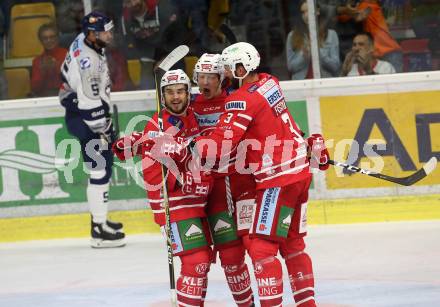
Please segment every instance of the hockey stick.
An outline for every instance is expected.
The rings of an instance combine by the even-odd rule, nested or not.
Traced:
[[[166,220],[165,227],[165,231],[167,239],[167,251],[169,271],[170,289],[171,300],[172,306],[177,306],[177,301],[174,269],[173,252],[171,238],[171,231],[170,212],[168,194],[166,183],[167,168],[161,163],[162,177],[162,187],[164,203],[165,219]],[[171,67],[185,56],[189,52],[189,48],[185,45],[180,45],[171,52],[160,64],[154,71],[156,92],[156,98],[159,132],[163,132],[164,129],[162,115],[162,107],[161,103],[162,95],[160,87],[160,83],[163,76]]]
[[[406,186],[410,186],[414,184],[427,176],[434,171],[437,165],[437,160],[435,157],[431,157],[431,158],[423,167],[412,174],[408,176],[404,177],[395,177],[360,168],[359,167],[332,160],[329,160],[328,164],[341,167],[345,169],[354,173],[360,173],[387,181],[389,181],[397,184]]]
[[[119,118],[118,108],[116,104],[113,104],[113,117],[114,129],[116,137],[117,138],[119,138],[120,133]]]

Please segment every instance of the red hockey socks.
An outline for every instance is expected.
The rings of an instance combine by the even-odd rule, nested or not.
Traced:
[[[185,255],[180,257],[182,263],[181,272],[176,284],[178,306],[203,306],[204,300],[201,299],[204,298],[203,292],[206,292],[207,278],[207,274],[209,270],[211,259],[211,250],[203,250],[191,254]]]
[[[252,291],[249,271],[247,266],[244,262],[245,252],[243,245],[237,245],[225,248],[219,250],[219,255],[227,282],[235,302],[240,307],[247,307],[252,305],[253,301],[253,296]]]
[[[261,307],[268,307],[281,306],[283,293],[282,268],[280,261],[276,257],[278,250],[278,243],[256,238],[252,238],[249,253],[254,264],[254,272],[257,282]]]
[[[288,254],[285,258],[286,265],[288,270],[290,283],[296,304],[296,306],[305,307],[315,307],[316,305],[314,298],[314,278],[311,259],[308,254],[303,251],[294,253]]]

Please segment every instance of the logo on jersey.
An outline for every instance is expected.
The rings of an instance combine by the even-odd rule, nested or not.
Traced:
[[[92,112],[91,115],[93,118],[100,117],[98,116],[103,116],[105,114],[105,110],[103,108],[103,110]]]
[[[263,84],[258,88],[258,92],[262,95],[263,95],[272,88],[278,84],[272,79],[269,79],[268,81]]]
[[[291,223],[293,214],[294,214],[294,209],[286,206],[281,206],[279,215],[278,220],[276,234],[281,237],[287,238]]]
[[[260,234],[269,235],[271,234],[272,226],[274,219],[274,215],[276,210],[276,206],[280,191],[280,188],[270,188],[265,190],[262,199],[261,208],[259,214],[256,230],[256,233]]]
[[[278,86],[275,86],[265,93],[263,95],[268,102],[270,106],[271,107],[275,106],[279,101],[283,99],[283,96],[281,90]]]
[[[181,119],[175,116],[170,116],[168,119],[168,121],[171,125],[176,127],[180,130],[183,126],[183,123]]]
[[[278,116],[282,113],[287,109],[287,106],[284,99],[283,99],[273,107],[274,113],[275,111],[276,116]]]
[[[199,115],[197,114],[196,116],[198,123],[199,126],[202,127],[215,126],[217,123],[219,118],[222,113],[213,113],[215,114]]]
[[[253,85],[246,90],[250,93],[251,93],[255,92],[258,88],[258,86],[259,85],[255,84]]]
[[[235,110],[246,110],[246,101],[228,101],[230,102],[226,103],[225,108],[226,111]]]
[[[89,57],[85,57],[87,58],[82,58],[80,61],[80,68],[82,69],[86,69],[90,67],[91,66],[91,62]]]
[[[172,223],[171,226],[170,236],[172,249],[174,254],[178,253],[182,251],[183,251],[183,245],[181,240],[180,237],[177,223]]]

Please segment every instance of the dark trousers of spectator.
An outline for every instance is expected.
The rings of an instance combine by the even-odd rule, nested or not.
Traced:
[[[400,51],[395,51],[385,54],[382,58],[382,60],[386,61],[392,64],[395,69],[396,73],[401,73],[403,70],[403,53]]]

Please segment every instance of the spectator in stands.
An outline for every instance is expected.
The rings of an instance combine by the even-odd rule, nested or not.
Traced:
[[[370,33],[362,33],[355,36],[352,47],[352,51],[348,53],[342,67],[342,76],[359,76],[363,75],[386,74],[391,74],[395,73],[394,67],[388,62],[377,59],[374,54],[374,40]]]
[[[81,31],[81,22],[84,15],[84,8],[82,0],[58,0],[55,2],[57,21],[57,26],[60,32],[60,46],[68,48],[73,41],[76,37]]]
[[[168,12],[163,12],[158,0],[127,0],[125,3],[125,7],[122,18],[122,30],[128,45],[128,56],[136,58],[145,57],[155,60],[157,60],[156,52],[161,42],[161,34],[166,25],[170,22]],[[173,17],[175,20],[175,15]]]
[[[403,56],[400,45],[395,41],[390,32],[383,14],[382,9],[378,0],[362,0],[357,6],[353,17],[357,22],[361,22],[363,26],[363,31],[371,34],[374,39],[375,45],[375,56],[387,62],[391,63],[397,72],[402,72],[403,68]]]
[[[170,0],[172,4],[173,4],[177,11],[177,17],[181,24],[186,27],[188,26],[190,20],[192,32],[193,32],[195,36],[195,40],[190,45],[191,49],[191,53],[200,57],[203,53],[210,52],[208,22],[207,18],[208,18],[209,1],[205,0]]]
[[[291,78],[296,80],[309,79],[313,79],[313,71],[311,62],[310,41],[308,27],[308,9],[306,0],[302,0],[300,6],[302,17],[295,22],[293,29],[287,36],[286,47],[287,64],[288,70],[292,73]],[[321,78],[338,76],[340,67],[339,48],[339,40],[335,31],[327,28],[326,24],[318,17],[318,39],[320,62]],[[319,8],[317,8],[317,15],[319,16]]]
[[[126,49],[126,56],[130,59],[136,58],[140,59],[142,64],[141,85],[142,89],[154,88],[154,77],[152,74],[152,68],[155,62],[161,58],[164,52],[162,48],[166,45],[162,38],[163,35],[168,26],[176,20],[175,10],[169,3],[169,1],[147,0],[126,0],[124,3],[124,8],[121,25],[122,25],[122,33],[124,36],[124,42],[127,44]]]
[[[61,81],[60,67],[66,56],[67,50],[59,46],[58,31],[54,24],[43,24],[38,31],[38,37],[44,49],[43,53],[33,59],[32,66],[32,70],[31,87],[33,95],[41,97],[48,96],[57,95]]]

